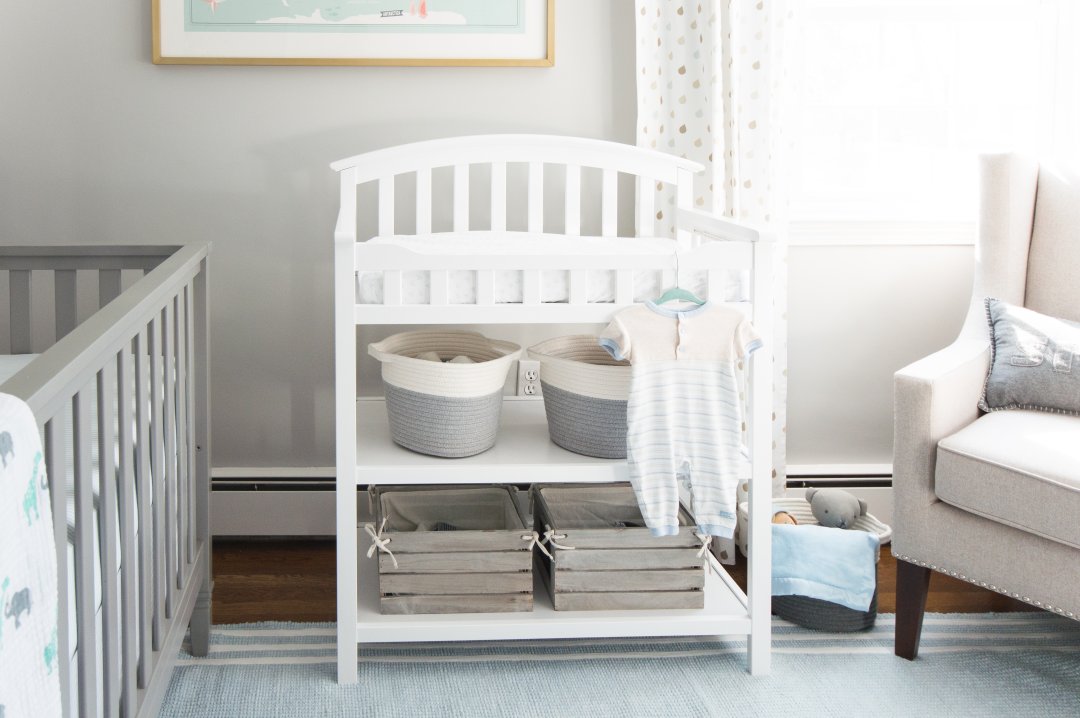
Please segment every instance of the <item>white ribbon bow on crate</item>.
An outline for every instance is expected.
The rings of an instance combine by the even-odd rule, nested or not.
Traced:
[[[545,525],[545,532],[543,536],[543,542],[548,544],[550,547],[562,550],[575,550],[575,547],[560,544],[558,541],[567,538],[567,534],[558,534],[549,526]]]
[[[697,553],[697,558],[704,558],[711,546],[712,537],[695,531],[695,537],[699,539],[702,543],[702,544]],[[717,573],[717,570],[714,566],[712,561],[706,560],[705,565],[709,573]]]
[[[545,555],[550,559],[554,558],[543,544],[540,536],[535,530],[529,533],[521,535],[521,540],[530,542],[527,549],[531,550],[535,546]]]
[[[392,551],[388,548],[391,538],[383,536],[383,531],[387,522],[385,517],[379,527],[378,533],[375,531],[373,525],[369,523],[364,525],[364,529],[370,536],[373,541],[366,554],[368,558],[372,558],[377,550],[390,556],[396,570],[398,567],[398,562]]]

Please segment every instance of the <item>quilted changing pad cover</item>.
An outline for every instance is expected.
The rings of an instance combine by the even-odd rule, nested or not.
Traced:
[[[376,237],[366,241],[370,244],[392,244],[420,254],[483,256],[498,255],[530,256],[577,255],[624,256],[628,254],[662,257],[670,257],[674,245],[672,239],[620,237],[583,237],[554,234],[519,232],[448,232],[431,234]],[[452,270],[447,273],[448,303],[453,304],[472,304],[476,302],[476,271]],[[587,301],[591,303],[610,303],[615,301],[616,274],[613,270],[588,269]],[[430,274],[425,271],[404,271],[402,275],[402,302],[406,304],[427,304],[430,300]],[[541,272],[540,301],[547,303],[567,302],[569,298],[569,271],[545,270]],[[505,270],[494,273],[495,303],[521,303],[523,295],[523,279],[521,271]],[[361,304],[381,304],[383,300],[383,271],[359,271],[357,275],[357,302]],[[637,270],[634,277],[634,302],[654,299],[665,290],[661,270]],[[701,297],[706,293],[707,279],[705,271],[682,271],[683,285]],[[744,283],[740,273],[732,272],[723,301],[740,301],[745,298]]]

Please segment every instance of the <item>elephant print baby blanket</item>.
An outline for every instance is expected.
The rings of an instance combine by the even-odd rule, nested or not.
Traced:
[[[37,423],[26,404],[10,395],[0,394],[0,718],[61,715],[61,701],[57,647],[57,586],[55,545],[53,536],[49,492]]]

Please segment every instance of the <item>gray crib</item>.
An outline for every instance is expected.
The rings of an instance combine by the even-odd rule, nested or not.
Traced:
[[[9,298],[8,311],[0,313],[0,354],[8,371],[0,375],[0,390],[28,402],[42,431],[51,496],[58,565],[59,611],[58,650],[65,716],[156,716],[189,624],[193,653],[206,654],[210,627],[211,563],[209,524],[210,429],[209,425],[207,299],[207,243],[178,246],[0,246],[0,295]]]

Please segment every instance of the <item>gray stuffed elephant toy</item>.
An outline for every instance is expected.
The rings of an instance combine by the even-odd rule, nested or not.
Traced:
[[[867,513],[867,506],[866,502],[841,489],[824,489],[808,488],[804,497],[810,504],[812,513],[821,526],[845,529],[851,528],[857,518]]]

